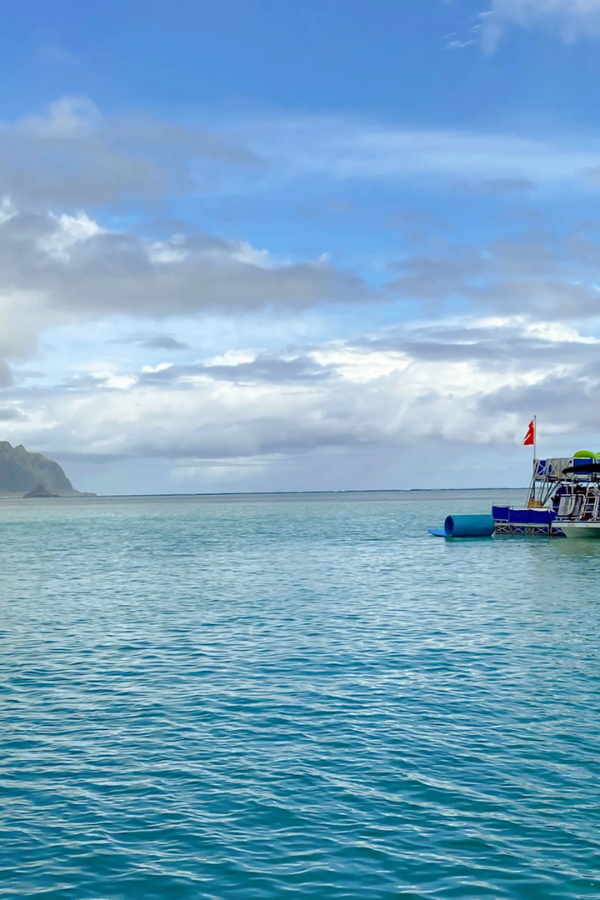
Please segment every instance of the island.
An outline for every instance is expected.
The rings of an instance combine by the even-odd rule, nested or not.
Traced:
[[[41,454],[27,451],[23,445],[13,446],[7,441],[0,441],[0,497],[46,498],[59,497],[91,497],[96,495],[77,491],[59,464]]]

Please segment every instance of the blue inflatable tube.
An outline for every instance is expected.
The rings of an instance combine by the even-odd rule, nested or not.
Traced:
[[[490,515],[468,515],[466,516],[448,516],[445,521],[444,527],[445,537],[450,538],[490,537],[494,534],[495,524],[494,518]]]

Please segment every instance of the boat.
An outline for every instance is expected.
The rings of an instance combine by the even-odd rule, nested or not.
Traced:
[[[600,455],[586,451],[579,451],[571,458],[553,458],[542,460],[534,459],[532,478],[525,509],[516,509],[509,507],[494,506],[491,511],[495,524],[495,534],[532,534],[572,538],[600,538]]]
[[[530,423],[523,444],[533,447],[533,471],[525,508],[494,505],[490,515],[447,516],[443,528],[429,528],[430,534],[448,539],[461,538],[485,538],[507,535],[520,535],[577,538],[600,538],[600,454],[585,450],[578,451],[570,458],[556,458],[538,459],[536,454],[537,416]]]

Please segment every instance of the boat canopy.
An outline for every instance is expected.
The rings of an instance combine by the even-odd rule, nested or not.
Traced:
[[[541,481],[548,480],[555,480],[560,479],[567,468],[572,467],[575,462],[573,458],[552,458],[544,460],[536,460],[534,466],[534,478]]]
[[[584,480],[586,475],[596,475],[600,473],[600,459],[593,457],[558,458],[552,458],[544,460],[535,460],[533,474],[533,482],[555,482],[563,479],[572,480],[578,480],[578,475]]]

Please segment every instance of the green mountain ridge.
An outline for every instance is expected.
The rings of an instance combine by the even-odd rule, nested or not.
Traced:
[[[7,495],[23,495],[42,487],[50,495],[65,497],[81,496],[80,492],[76,491],[60,465],[39,453],[31,453],[22,445],[13,448],[9,442],[0,440],[0,494]]]

